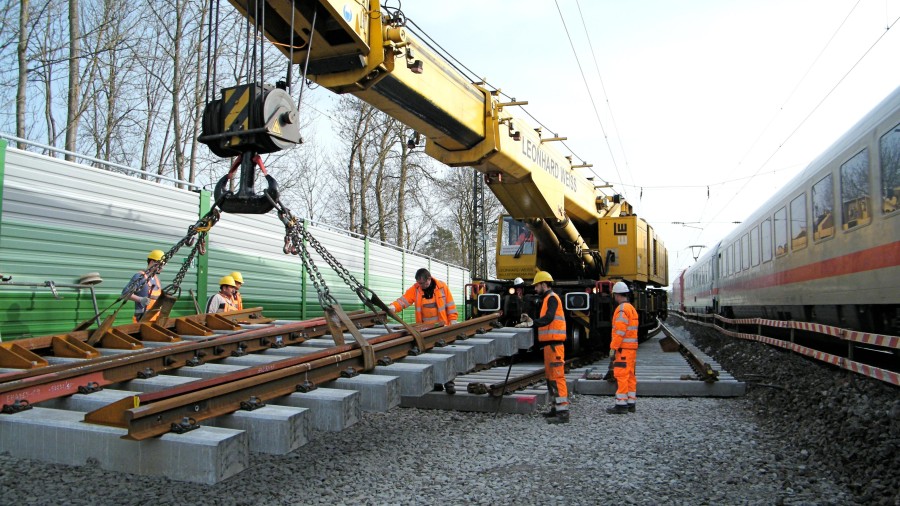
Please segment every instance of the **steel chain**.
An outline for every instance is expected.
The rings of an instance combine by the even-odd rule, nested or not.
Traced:
[[[188,257],[182,265],[173,283],[164,288],[167,295],[180,294],[180,285],[197,253],[204,254],[205,248],[206,236],[210,228],[216,224],[221,217],[218,200],[207,213],[196,222],[188,227],[187,234],[163,255],[162,259],[145,271],[146,275],[129,284],[120,300],[125,300],[142,288],[147,282],[159,273],[169,260],[173,258],[180,248],[185,245],[194,246]],[[198,242],[195,236],[199,233],[201,235]]]
[[[181,291],[180,286],[190,267],[191,267],[198,252],[202,255],[205,253],[207,237],[208,232],[200,232],[195,244],[187,257],[183,262],[172,283],[165,287],[163,290],[168,296],[180,297]]]
[[[300,255],[319,295],[320,303],[325,309],[324,300],[333,305],[338,303],[330,293],[324,279],[315,264],[307,249],[306,244],[310,244],[313,248],[351,289],[355,292],[364,305],[374,312],[382,311],[390,312],[388,306],[370,289],[358,281],[309,231],[303,221],[294,217],[291,211],[281,203],[280,199],[273,199],[267,192],[266,194],[285,226],[285,244],[283,250],[285,254],[291,254]]]
[[[282,204],[279,199],[274,199],[266,192],[267,196],[277,212],[279,218],[285,226],[285,243],[283,249],[284,254],[291,254],[299,256],[316,290],[320,305],[323,309],[340,304],[331,294],[324,277],[318,269],[306,246],[304,239],[311,237],[306,229],[303,220],[298,220],[289,209]]]

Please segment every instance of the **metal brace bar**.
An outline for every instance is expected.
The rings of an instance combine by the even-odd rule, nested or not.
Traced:
[[[374,350],[372,346],[362,335],[355,324],[347,315],[339,305],[332,305],[329,309],[340,321],[347,329],[361,348],[364,361],[364,371],[369,371],[373,370],[376,364]]]

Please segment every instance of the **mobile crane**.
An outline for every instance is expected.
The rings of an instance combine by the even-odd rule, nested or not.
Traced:
[[[228,0],[231,4],[293,63],[305,67],[304,77],[338,94],[350,93],[412,128],[426,139],[425,153],[451,167],[475,167],[509,214],[500,217],[496,254],[498,280],[476,280],[467,287],[467,316],[488,311],[504,311],[503,322],[515,324],[522,312],[535,312],[534,298],[512,286],[515,277],[531,280],[537,270],[548,270],[555,279],[554,289],[565,299],[569,349],[607,349],[613,305],[610,293],[613,282],[624,279],[632,288],[633,300],[641,318],[641,336],[666,312],[664,285],[668,285],[667,250],[651,226],[635,214],[630,204],[618,195],[607,196],[577,171],[578,167],[550,145],[560,137],[545,137],[509,110],[526,102],[501,102],[499,92],[467,79],[442,57],[407,33],[401,11],[382,7],[379,0]],[[258,153],[270,152],[300,141],[295,108],[281,88],[252,83],[224,90],[222,99],[210,102],[204,115],[204,134],[200,140],[221,156],[239,155],[242,173],[240,190],[231,196],[231,208],[238,212],[266,212],[271,208],[261,196],[253,194],[253,161]],[[278,188],[268,175],[269,192]],[[220,181],[216,196],[224,190]]]

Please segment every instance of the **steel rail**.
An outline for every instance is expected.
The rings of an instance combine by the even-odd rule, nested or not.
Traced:
[[[516,391],[525,388],[545,379],[545,372],[542,368],[540,371],[536,371],[520,375],[507,380],[491,384],[487,384],[482,382],[467,383],[467,393],[479,395],[487,394],[493,397],[499,397]]]
[[[345,376],[355,375],[364,369],[363,353],[358,342],[322,350],[314,354],[282,360],[210,379],[197,381],[162,391],[128,397],[86,414],[84,422],[127,428],[125,439],[142,440],[172,431],[185,431],[195,427],[199,421],[231,413],[240,409],[252,409],[270,400],[299,391],[307,391],[319,384]],[[427,349],[490,330],[491,324],[499,316],[494,314],[421,333]],[[406,357],[416,345],[414,337],[403,331],[376,337],[369,341],[382,364]]]
[[[24,401],[30,404],[73,394],[143,377],[152,377],[159,373],[186,366],[195,366],[232,356],[237,356],[292,344],[299,344],[308,339],[325,335],[330,331],[324,318],[310,320],[241,331],[197,341],[182,341],[168,346],[122,355],[106,356],[74,364],[61,364],[44,368],[0,375],[0,404],[5,408]],[[358,326],[367,327],[386,320],[384,313],[360,313],[350,315],[351,320]]]
[[[666,338],[661,340],[661,345],[664,351],[678,351],[684,356],[689,365],[696,374],[700,380],[709,383],[718,381],[718,372],[709,364],[703,361],[677,339],[669,328],[660,322],[660,326]],[[666,339],[672,340],[670,342],[664,342]]]

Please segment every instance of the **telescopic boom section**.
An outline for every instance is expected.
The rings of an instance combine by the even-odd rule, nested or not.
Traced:
[[[577,226],[596,223],[599,218],[597,207],[598,194],[590,181],[576,173],[570,161],[549,145],[553,139],[543,138],[532,126],[505,111],[509,107],[488,90],[468,80],[445,60],[407,34],[401,20],[393,19],[377,0],[229,0],[251,22],[257,19],[267,38],[296,64],[303,65],[308,61],[308,78],[336,93],[351,93],[414,129],[427,139],[426,153],[449,166],[472,166],[484,173],[492,191],[515,219],[544,219],[557,226],[568,218]],[[557,227],[558,233],[566,234],[574,227]],[[564,236],[567,241],[576,242],[576,238]]]

